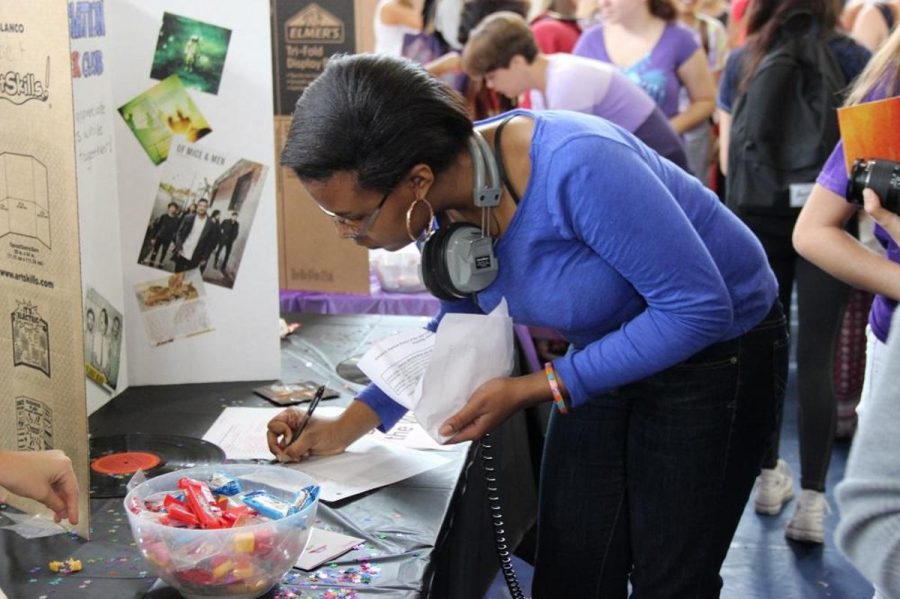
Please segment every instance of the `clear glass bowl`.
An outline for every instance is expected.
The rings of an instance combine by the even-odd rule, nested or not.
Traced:
[[[142,505],[145,498],[160,492],[177,491],[179,478],[186,477],[207,481],[216,473],[222,473],[240,481],[244,490],[264,490],[286,501],[292,501],[302,488],[316,483],[311,477],[301,472],[281,466],[224,464],[186,469],[154,477],[132,489],[125,498],[125,506],[134,538],[140,551],[157,575],[187,598],[220,597],[251,599],[261,596],[278,583],[293,566],[306,546],[317,509],[318,499],[300,511],[282,519],[232,529],[189,529],[167,526],[132,511],[129,506]]]

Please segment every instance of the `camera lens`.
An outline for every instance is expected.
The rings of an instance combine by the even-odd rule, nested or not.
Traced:
[[[879,197],[883,207],[895,213],[900,214],[900,163],[883,160],[875,160],[867,161],[859,159],[854,162],[848,182],[846,197],[848,201],[859,206],[863,206],[863,190],[870,187]]]

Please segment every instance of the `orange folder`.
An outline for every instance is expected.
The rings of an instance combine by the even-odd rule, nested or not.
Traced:
[[[900,96],[887,99],[870,102],[838,109],[838,118],[841,135],[844,145],[846,167],[848,176],[856,159],[884,159],[900,162]]]

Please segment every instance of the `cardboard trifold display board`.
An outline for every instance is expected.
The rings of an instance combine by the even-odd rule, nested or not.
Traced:
[[[89,531],[88,512],[86,388],[82,325],[82,274],[78,215],[79,199],[76,177],[76,140],[67,3],[59,0],[0,3],[0,206],[0,309],[5,314],[6,326],[0,326],[0,450],[33,451],[61,448],[72,459],[81,487],[78,533],[86,537]],[[40,504],[12,495],[8,503],[27,511],[46,511]]]
[[[274,75],[276,162],[284,145],[295,103],[309,84],[324,68],[328,58],[336,54],[371,51],[375,2],[360,0],[272,0],[272,31]],[[369,294],[369,258],[367,250],[337,236],[329,218],[319,211],[294,174],[288,168],[278,167],[277,172],[279,267],[281,288],[327,292]]]

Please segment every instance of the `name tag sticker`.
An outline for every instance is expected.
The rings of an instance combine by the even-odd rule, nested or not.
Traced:
[[[789,185],[790,198],[789,203],[790,207],[795,208],[802,208],[805,204],[813,188],[814,183],[798,183]]]

